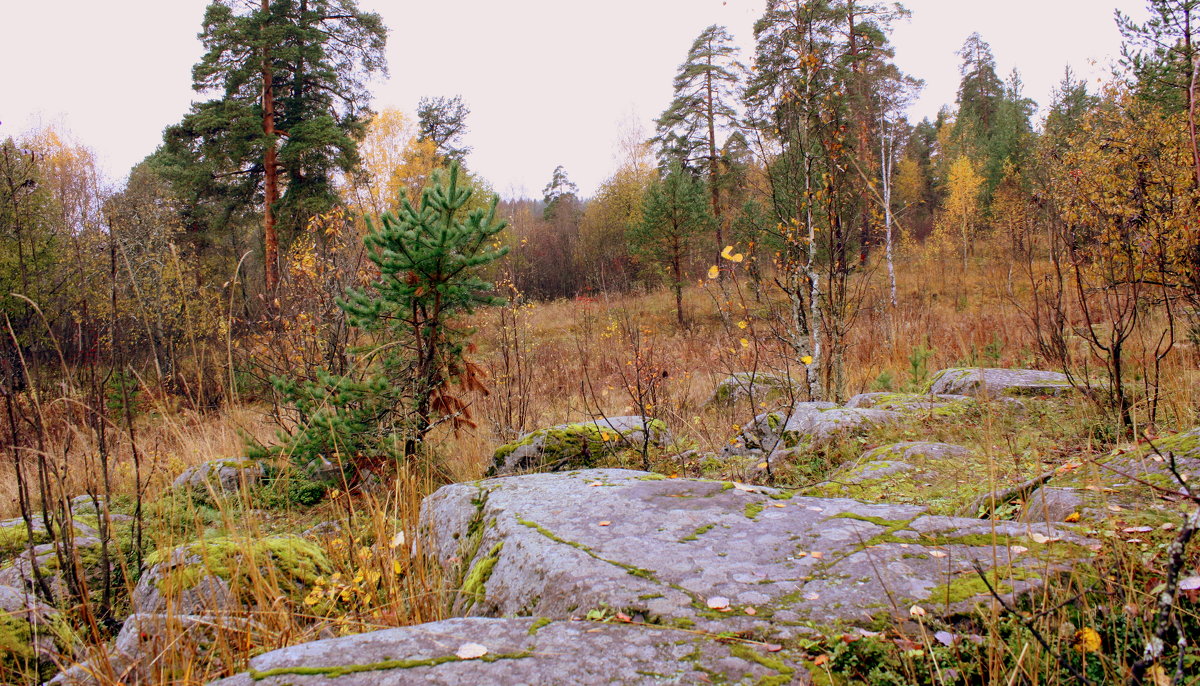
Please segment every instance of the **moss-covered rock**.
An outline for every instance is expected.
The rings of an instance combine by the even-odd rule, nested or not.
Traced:
[[[732,406],[742,403],[751,403],[755,408],[775,404],[781,401],[788,402],[794,400],[799,394],[802,383],[784,376],[761,372],[737,372],[721,380],[715,388],[707,404],[718,406]]]
[[[267,471],[263,463],[259,460],[240,458],[226,458],[204,462],[189,468],[179,475],[172,483],[172,488],[178,492],[192,494],[204,501],[235,493],[244,488],[258,484],[265,478]]]
[[[72,658],[74,645],[69,639],[64,621],[57,610],[39,601],[27,591],[0,584],[0,683],[39,683],[53,675],[59,664]]]
[[[929,507],[931,513],[948,515],[963,514],[966,507],[985,494],[1021,484],[1037,476],[1044,467],[1035,461],[997,460],[986,454],[953,444],[932,442],[906,442],[880,446],[865,453],[857,460],[847,463],[829,476],[828,480],[805,491],[806,495],[853,498],[867,502],[885,502],[919,504]]]
[[[859,394],[851,398],[846,404],[846,408],[888,410],[910,415],[929,415],[941,417],[951,417],[963,415],[977,402],[971,396],[962,395],[876,392]],[[1011,401],[1019,405],[1019,401]]]
[[[556,471],[599,466],[604,459],[621,453],[638,452],[648,445],[661,447],[670,443],[671,438],[664,423],[659,420],[639,416],[612,417],[561,425],[532,432],[496,450],[488,475],[493,476],[542,471]]]
[[[298,601],[320,576],[330,573],[330,565],[323,551],[313,542],[297,536],[281,535],[254,539],[221,537],[194,542],[165,552],[159,550],[146,558],[146,567],[133,594],[133,605],[136,612],[148,614],[207,614],[251,608],[261,601],[271,602],[279,595]]]

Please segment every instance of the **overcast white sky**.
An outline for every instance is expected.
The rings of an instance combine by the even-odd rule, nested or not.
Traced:
[[[461,0],[452,4],[391,0],[359,0],[360,7],[379,12],[390,29],[388,52],[391,77],[374,85],[376,110],[390,105],[412,112],[421,95],[461,95],[471,109],[467,142],[475,150],[467,162],[503,195],[539,196],[555,165],[562,164],[587,196],[614,168],[613,147],[620,122],[633,114],[649,129],[671,97],[671,79],[695,36],[708,24],[726,24],[742,46],[747,64],[753,53],[752,26],[765,0],[508,0]],[[62,124],[98,153],[109,176],[117,182],[160,142],[162,128],[179,120],[196,96],[190,87],[190,69],[202,53],[196,37],[207,0],[61,0],[52,3],[0,0],[0,137],[16,136],[41,122]],[[1119,52],[1120,37],[1113,20],[1114,7],[1144,17],[1145,0],[905,0],[913,16],[894,32],[898,66],[928,84],[909,116],[932,116],[944,104],[953,102],[959,77],[956,51],[971,32],[978,31],[992,45],[1002,77],[1018,67],[1030,96],[1044,106],[1067,64],[1093,79],[1104,76]]]

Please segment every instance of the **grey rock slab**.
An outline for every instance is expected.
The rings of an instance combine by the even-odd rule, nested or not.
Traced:
[[[787,410],[764,413],[757,416],[743,430],[726,452],[740,454],[757,449],[771,455],[773,459],[825,445],[845,437],[863,433],[873,428],[900,421],[904,415],[888,410],[846,408],[827,402],[798,402]]]
[[[1100,521],[1112,517],[1127,518],[1129,512],[1153,518],[1168,516],[1174,509],[1174,501],[1184,496],[1184,489],[1175,474],[1193,484],[1200,475],[1200,427],[1155,440],[1122,454],[1105,456],[1092,462],[1084,462],[1064,474],[1056,476],[1049,483],[1032,494],[1020,515],[1021,521],[1042,522],[1060,522],[1076,511],[1086,521]]]
[[[761,403],[771,403],[794,396],[803,385],[802,381],[764,372],[737,372],[726,377],[717,384],[708,402],[709,405],[730,406],[745,402],[753,402],[756,407]]]
[[[611,623],[557,621],[545,624],[532,618],[461,618],[420,625],[323,640],[277,650],[251,659],[248,672],[216,682],[212,686],[396,686],[412,684],[435,684],[443,686],[474,686],[485,684],[560,686],[583,684],[685,684],[706,683],[757,684],[768,679],[791,678],[791,683],[807,683],[807,673],[788,652],[766,653],[761,646],[722,643],[712,638],[674,629]],[[487,651],[481,659],[462,659],[456,654],[464,644],[477,644]]]
[[[236,493],[241,487],[257,484],[265,477],[265,470],[261,462],[255,460],[226,458],[201,463],[188,468],[173,481],[172,488],[176,490],[191,490],[206,494],[210,489],[218,495]]]
[[[1075,392],[1066,375],[1058,372],[1024,369],[982,368],[949,368],[940,371],[935,375],[930,387],[930,393],[934,395],[946,394],[989,397],[1040,396],[1060,396]]]
[[[599,459],[608,454],[626,450],[639,450],[648,443],[654,446],[666,446],[672,439],[664,424],[658,420],[641,416],[619,416],[593,419],[551,427],[528,433],[512,443],[502,446],[495,451],[489,477],[542,470],[551,471],[592,466]]]
[[[925,515],[925,508],[913,505],[867,504],[845,498],[810,498],[728,483],[678,479],[629,470],[584,470],[579,472],[512,477],[444,487],[422,502],[421,533],[460,591],[453,608],[458,615],[580,617],[595,608],[623,609],[628,614],[640,613],[658,623],[691,626],[711,631],[757,631],[784,636],[848,625],[869,625],[880,613],[904,615],[911,604],[929,602],[935,590],[973,572],[972,561],[1025,569],[1010,585],[1012,594],[1028,590],[1059,569],[1055,560],[1070,555],[1027,540],[1028,525]],[[953,613],[968,610],[982,597],[927,608],[932,612]],[[1063,531],[1053,546],[1084,543],[1081,538]],[[708,607],[712,597],[729,599],[729,613]]]

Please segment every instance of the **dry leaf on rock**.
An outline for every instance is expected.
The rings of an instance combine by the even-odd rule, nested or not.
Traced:
[[[488,649],[483,645],[476,643],[465,643],[460,646],[456,652],[456,656],[463,660],[476,659],[482,657],[488,653]]]

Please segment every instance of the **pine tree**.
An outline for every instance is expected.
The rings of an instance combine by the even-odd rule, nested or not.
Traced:
[[[381,214],[378,223],[370,222],[365,242],[380,277],[366,288],[349,290],[339,304],[346,311],[350,324],[375,335],[378,346],[359,357],[369,371],[361,378],[321,373],[315,381],[276,380],[277,387],[300,414],[300,427],[277,449],[302,464],[319,455],[343,455],[358,463],[370,464],[401,453],[410,460],[422,454],[423,439],[434,426],[444,422],[455,428],[473,425],[465,393],[485,392],[480,369],[466,358],[471,331],[460,319],[479,307],[502,304],[504,300],[493,295],[493,285],[482,278],[483,268],[508,252],[495,240],[506,224],[496,217],[494,196],[487,209],[469,209],[473,190],[460,184],[460,169],[454,163],[447,172],[437,172],[415,207],[405,199],[398,212]]]
[[[1173,112],[1186,113],[1196,187],[1200,190],[1200,137],[1197,133],[1197,99],[1200,92],[1200,0],[1146,0],[1151,17],[1145,24],[1138,24],[1118,10],[1116,17],[1124,42],[1122,48],[1123,62],[1134,74],[1141,95]]]
[[[286,244],[312,215],[328,210],[338,202],[331,180],[336,173],[351,171],[357,164],[356,148],[369,114],[365,78],[386,69],[383,50],[387,33],[378,15],[359,11],[354,0],[266,0],[246,11],[237,0],[214,0],[206,9],[200,37],[206,52],[193,69],[193,89],[218,96],[196,104],[180,123],[166,129],[163,146],[155,155],[155,167],[190,205],[184,218],[191,231],[233,230],[240,221],[261,210],[264,239],[264,268],[267,291],[273,291],[277,282],[280,235]]]
[[[636,254],[668,271],[675,298],[678,325],[682,327],[685,323],[682,300],[682,291],[685,281],[684,273],[691,256],[696,254],[697,237],[710,230],[715,220],[709,212],[703,184],[677,162],[672,163],[665,177],[651,186],[647,192],[643,205],[641,222],[630,227],[628,239]]]
[[[467,133],[466,117],[470,114],[470,110],[462,101],[461,96],[450,97],[422,97],[417,106],[419,140],[432,142],[438,155],[448,160],[463,163],[472,148],[462,145],[462,137]]]
[[[718,132],[734,128],[738,116],[733,101],[743,68],[736,59],[737,49],[730,34],[724,27],[713,25],[703,30],[693,43],[674,80],[674,99],[658,119],[655,141],[658,145],[663,166],[668,167],[671,160],[678,160],[683,167],[698,174],[702,168],[707,177],[717,245],[723,245],[722,209],[720,199],[720,165]]]

